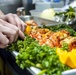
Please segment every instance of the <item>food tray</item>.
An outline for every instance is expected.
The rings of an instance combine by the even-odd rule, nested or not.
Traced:
[[[28,20],[34,20],[39,26],[43,26],[41,25],[44,24],[48,26],[59,25],[57,24],[61,24],[63,23],[53,21],[51,20],[43,19],[38,17],[26,16],[20,16],[20,17],[24,22]],[[71,69],[73,70],[69,70],[62,72],[62,75],[76,75],[76,69]],[[26,69],[30,70],[28,71],[30,72],[34,75],[38,74],[40,71],[40,70],[34,67],[31,67]],[[14,51],[13,50],[12,54],[15,58],[18,54],[18,52]],[[45,75],[45,74],[44,73],[44,75]]]
[[[62,75],[76,75],[76,69],[71,69],[73,70],[69,70],[62,72]],[[30,72],[34,75],[37,75],[40,71],[40,70],[34,67],[31,67],[26,69],[30,70],[28,71]],[[14,51],[13,50],[12,54],[15,58],[18,54],[18,52]]]

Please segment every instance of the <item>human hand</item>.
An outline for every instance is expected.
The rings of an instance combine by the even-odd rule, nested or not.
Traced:
[[[4,15],[2,19],[12,24],[17,26],[22,32],[25,30],[25,26],[26,26],[24,22],[15,14],[10,13],[6,15]]]
[[[10,14],[12,13],[6,15],[2,15],[1,19],[2,19],[8,22],[9,23],[11,24],[9,25],[13,25],[18,27],[19,29],[19,36],[23,39],[24,39],[24,35],[23,31],[25,30],[25,26],[26,26],[24,22],[15,14]]]
[[[0,21],[0,48],[4,48],[9,44],[16,41],[18,37],[19,36],[23,38],[26,36],[22,35],[22,33],[19,28],[14,25],[11,24],[2,20],[1,18]]]

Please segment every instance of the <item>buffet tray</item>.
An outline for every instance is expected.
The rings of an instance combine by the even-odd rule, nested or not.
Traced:
[[[41,18],[37,17],[33,17],[28,15],[26,16],[20,16],[20,20],[21,18],[24,22],[29,20],[33,20],[40,26],[42,26],[44,24],[47,26],[51,26],[61,24],[65,24],[61,22],[58,22],[54,21]],[[33,67],[31,67],[26,69],[30,70],[28,71],[30,72],[34,75],[37,75],[41,70],[37,68]],[[71,69],[73,70],[69,70],[62,72],[62,75],[76,75],[76,69]],[[15,51],[13,51],[12,54],[15,58],[19,53]],[[44,73],[44,75],[45,75],[45,74]]]
[[[39,73],[40,71],[40,70],[34,67],[26,68],[30,71],[29,72],[33,73],[31,74],[34,75],[35,75]],[[16,58],[16,57],[19,53],[17,51],[13,51],[11,54]]]
[[[31,68],[27,68],[28,71],[32,73],[32,75],[37,75],[41,70],[37,68],[33,67],[29,67]],[[62,72],[62,75],[76,75],[76,69],[73,69],[69,70]],[[19,53],[15,51],[13,51],[12,54],[15,58]],[[44,73],[44,75],[45,75],[45,74]]]

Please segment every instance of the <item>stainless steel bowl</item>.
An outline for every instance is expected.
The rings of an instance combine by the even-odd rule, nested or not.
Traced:
[[[25,21],[24,22],[32,19],[33,18],[29,15],[25,15],[27,16],[19,16],[21,20]]]

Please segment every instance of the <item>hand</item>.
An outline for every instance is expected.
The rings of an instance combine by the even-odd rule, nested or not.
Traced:
[[[9,23],[4,21],[1,19],[0,20],[0,48],[4,48],[9,44],[16,41],[18,37],[19,34],[20,36],[20,37],[24,38],[24,35],[23,37],[21,30],[20,32],[19,28]]]
[[[4,20],[12,24],[17,26],[21,31],[24,31],[25,30],[25,26],[26,26],[24,22],[15,14],[10,14],[12,13],[5,15],[3,16],[3,20]]]
[[[18,27],[19,29],[19,35],[23,40],[24,38],[23,30],[24,31],[25,30],[25,26],[26,26],[24,22],[15,14],[10,14],[12,13],[6,15],[2,15],[1,19],[2,19],[8,22],[9,23],[11,23],[8,25],[13,25]]]

